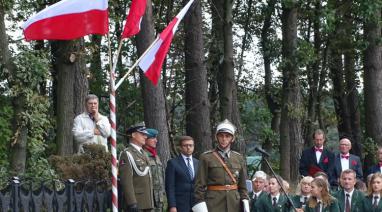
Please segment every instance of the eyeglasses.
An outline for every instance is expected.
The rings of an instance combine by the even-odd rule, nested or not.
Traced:
[[[185,147],[194,147],[194,144],[183,144],[180,146]]]

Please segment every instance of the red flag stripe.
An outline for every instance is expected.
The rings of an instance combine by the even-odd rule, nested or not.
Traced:
[[[145,12],[147,0],[133,0],[130,9],[129,13],[127,17],[125,27],[121,37],[124,38],[128,38],[135,35],[136,34],[140,31],[140,26],[142,18]]]

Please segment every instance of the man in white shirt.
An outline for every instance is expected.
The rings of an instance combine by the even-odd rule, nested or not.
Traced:
[[[107,117],[100,114],[98,110],[99,104],[98,98],[95,94],[90,94],[85,98],[86,106],[86,112],[79,115],[75,118],[72,130],[74,138],[77,143],[78,149],[78,153],[84,153],[83,146],[85,144],[96,144],[103,145],[108,152],[107,138],[111,135],[111,126]]]
[[[251,202],[251,208],[253,208],[252,212],[253,210],[254,212],[255,205],[260,199],[265,197],[267,196],[267,192],[264,191],[265,184],[267,179],[267,176],[265,172],[261,171],[256,171],[252,180],[253,192],[254,193],[250,194]]]

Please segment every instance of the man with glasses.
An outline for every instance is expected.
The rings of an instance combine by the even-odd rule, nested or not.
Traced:
[[[191,211],[191,208],[194,201],[194,181],[196,173],[198,169],[198,160],[192,157],[194,150],[194,141],[192,137],[188,136],[182,136],[178,140],[179,142],[180,154],[179,156],[168,161],[166,170],[165,185],[168,202],[169,212],[187,212]]]

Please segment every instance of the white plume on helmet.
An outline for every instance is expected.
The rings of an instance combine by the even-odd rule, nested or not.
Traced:
[[[231,134],[233,136],[235,136],[236,128],[228,119],[225,119],[225,120],[218,124],[217,128],[216,129],[216,134],[220,133],[221,132],[225,132]]]

